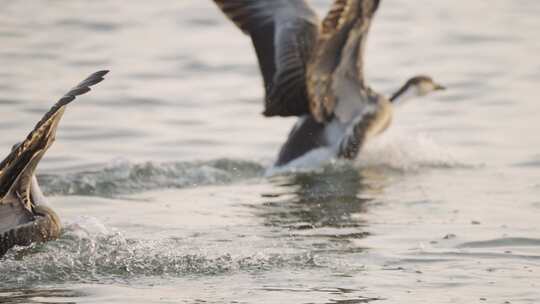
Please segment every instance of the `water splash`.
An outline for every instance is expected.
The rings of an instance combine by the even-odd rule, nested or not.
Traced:
[[[83,283],[100,282],[125,282],[142,277],[176,277],[188,275],[215,275],[237,271],[261,271],[279,268],[297,268],[314,266],[310,252],[287,253],[259,250],[254,251],[246,250],[237,251],[233,250],[228,251],[223,248],[215,252],[193,243],[190,239],[173,239],[147,240],[126,238],[121,232],[107,227],[94,218],[85,217],[67,224],[60,239],[43,244],[34,244],[28,247],[17,247],[9,251],[0,263],[0,287],[5,288],[35,284],[42,282],[49,284],[66,281]]]
[[[182,188],[203,185],[219,185],[250,178],[295,173],[323,172],[327,167],[343,168],[351,166],[350,162],[332,159],[331,152],[323,149],[318,149],[300,161],[281,167],[271,167],[265,170],[264,165],[256,162],[230,159],[222,159],[200,162],[178,162],[158,163],[154,162],[132,163],[126,161],[114,162],[103,168],[95,171],[87,171],[64,174],[40,174],[38,178],[46,194],[51,195],[87,195],[109,197],[143,191],[167,188]],[[356,168],[377,167],[391,169],[403,172],[416,172],[422,169],[439,168],[471,168],[472,166],[461,161],[450,151],[444,147],[439,146],[434,140],[424,135],[413,136],[391,133],[371,140],[361,152],[355,164]]]
[[[370,140],[366,144],[360,152],[358,157],[354,162],[354,166],[360,168],[376,168],[388,169],[404,173],[408,172],[415,173],[423,169],[442,169],[465,168],[474,168],[479,166],[469,164],[461,160],[463,157],[443,146],[437,144],[435,140],[428,136],[423,134],[412,135],[401,132],[392,131]],[[333,152],[331,149],[321,148],[313,151],[299,159],[281,167],[272,167],[265,171],[265,175],[268,176],[280,175],[292,173],[307,173],[314,172],[319,173],[324,172],[330,168],[336,168],[351,167],[350,161],[332,159]]]
[[[88,195],[110,197],[117,195],[164,188],[182,188],[191,186],[224,184],[243,179],[261,176],[264,169],[262,165],[254,162],[225,159],[203,162],[185,162],[159,163],[149,162],[136,164],[125,161],[113,163],[102,169],[94,171],[88,171],[57,175],[53,174],[38,175],[38,179],[47,195]]]
[[[456,152],[438,144],[434,139],[424,134],[417,134],[413,135],[400,132],[393,131],[384,134],[370,141],[364,148],[357,160],[357,164],[361,167],[379,167],[386,168],[403,172],[417,172],[423,169],[441,169],[464,168],[473,168],[478,166],[469,164],[461,160],[464,156],[459,156]]]

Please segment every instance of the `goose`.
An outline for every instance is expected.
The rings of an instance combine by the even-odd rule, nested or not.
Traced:
[[[411,78],[389,98],[372,90],[366,83],[363,71],[364,65],[364,53],[367,36],[373,18],[381,0],[335,0],[325,18],[320,22],[316,13],[304,0],[213,0],[221,10],[241,31],[250,36],[256,53],[265,88],[265,105],[263,115],[267,117],[279,116],[283,117],[296,116],[298,120],[290,132],[286,141],[281,148],[273,167],[280,167],[301,162],[311,154],[323,150],[328,157],[354,159],[366,141],[387,129],[391,122],[394,105],[414,96],[424,96],[431,92],[446,89],[427,75],[419,75]]]
[[[0,164],[0,258],[14,245],[27,246],[34,242],[43,242],[58,238],[62,228],[60,218],[48,203],[40,188],[35,175],[36,168],[45,153],[54,141],[57,127],[67,105],[77,97],[90,91],[90,87],[102,81],[109,71],[103,70],[92,74],[60,98],[54,105],[42,118],[22,143],[14,145],[10,153]]]

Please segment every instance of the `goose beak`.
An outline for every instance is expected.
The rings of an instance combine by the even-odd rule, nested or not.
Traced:
[[[444,86],[439,84],[435,84],[435,85],[434,89],[437,91],[444,90],[448,89]]]

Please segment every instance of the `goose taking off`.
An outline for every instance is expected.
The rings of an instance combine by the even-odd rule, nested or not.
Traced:
[[[90,87],[102,81],[104,76],[109,71],[98,71],[80,83],[63,96],[43,117],[22,143],[14,146],[11,152],[0,164],[0,257],[4,255],[7,250],[16,245],[24,246],[36,242],[42,242],[57,238],[61,230],[61,225],[59,217],[48,205],[45,198],[40,189],[35,176],[36,167],[48,148],[52,145],[59,122],[65,110],[66,105],[72,101],[78,96],[90,91]]]
[[[299,120],[290,133],[286,142],[282,147],[275,165],[282,166],[298,160],[311,152],[321,148],[329,151],[331,156],[352,159],[356,157],[365,140],[384,131],[392,121],[392,104],[409,95],[422,96],[432,91],[445,89],[427,76],[414,76],[389,99],[374,91],[366,84],[363,72],[366,39],[372,19],[381,0],[335,0],[329,12],[323,21],[319,22],[317,15],[304,0],[214,0],[220,9],[246,34],[251,36],[264,82],[266,94],[264,116],[298,116]]]

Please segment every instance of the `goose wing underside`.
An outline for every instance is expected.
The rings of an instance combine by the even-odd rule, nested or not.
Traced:
[[[343,107],[342,112],[350,112],[353,108],[362,112],[363,103],[367,104],[371,98],[364,81],[363,68],[363,59],[366,40],[372,19],[379,5],[380,0],[335,0],[329,12],[323,21],[321,31],[315,48],[316,52],[308,66],[307,77],[307,86],[310,103],[310,110],[317,121],[322,122],[327,121],[335,115],[339,117],[341,113],[336,113],[336,107]]]
[[[220,9],[245,33],[250,35],[257,55],[261,72],[263,76],[266,94],[264,116],[297,116],[309,113],[309,102],[307,98],[306,79],[306,67],[316,40],[319,22],[316,14],[304,0],[214,0]]]

